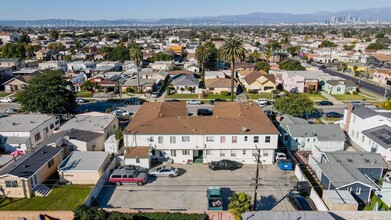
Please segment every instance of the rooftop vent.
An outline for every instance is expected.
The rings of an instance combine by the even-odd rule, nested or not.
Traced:
[[[28,168],[30,166],[28,165],[23,165],[24,168]]]
[[[35,123],[35,121],[30,121],[30,123]]]
[[[368,163],[369,161],[370,163],[370,160],[366,158],[366,159],[363,160]]]
[[[353,160],[349,158],[348,160],[347,158],[348,162],[353,162]]]
[[[43,154],[48,153],[45,151],[40,152]]]
[[[241,132],[244,133],[248,131],[249,131],[249,129],[243,126],[241,128]]]

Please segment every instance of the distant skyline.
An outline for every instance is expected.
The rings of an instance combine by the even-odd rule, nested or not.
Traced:
[[[193,17],[248,14],[255,12],[271,12],[299,14],[323,11],[337,12],[352,9],[356,10],[372,8],[391,7],[391,0],[330,0],[326,1],[308,0],[280,0],[278,1],[254,0],[150,0],[64,0],[60,1],[56,0],[51,1],[43,0],[13,0],[1,5],[0,20],[28,20],[51,19],[63,19],[96,20],[105,19],[109,20],[122,19],[151,19],[172,18]]]

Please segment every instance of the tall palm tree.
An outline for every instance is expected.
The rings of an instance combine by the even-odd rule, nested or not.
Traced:
[[[228,38],[224,43],[222,47],[219,50],[220,57],[223,61],[232,63],[231,64],[231,101],[233,101],[234,97],[234,81],[235,73],[234,75],[235,67],[235,63],[236,59],[241,61],[245,59],[245,55],[246,51],[243,46],[243,42],[241,40],[232,38]]]
[[[137,84],[138,92],[141,92],[140,82],[139,71],[141,63],[143,60],[143,54],[140,48],[137,44],[132,44],[130,48],[130,57],[132,61],[133,61],[137,68]]]
[[[201,45],[197,47],[196,51],[195,56],[197,60],[201,65],[202,76],[202,80],[204,83],[205,79],[205,65],[206,63],[209,59],[211,54],[209,49],[203,45]]]

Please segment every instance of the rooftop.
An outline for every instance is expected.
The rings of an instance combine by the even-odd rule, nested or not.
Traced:
[[[97,138],[98,138],[104,134],[95,132],[90,131],[86,131],[77,129],[71,129],[69,133],[68,132],[69,139],[73,139],[78,140],[84,142],[88,142]]]
[[[65,159],[61,162],[58,169],[64,172],[69,171],[95,171],[99,170],[102,165],[105,161],[108,158],[109,154],[108,152],[100,152],[78,151],[74,151]]]
[[[150,148],[148,147],[134,147],[132,148],[127,148],[125,154],[125,158],[148,158],[149,156],[149,152]]]
[[[6,117],[0,118],[0,132],[29,132],[35,128],[50,120],[54,118],[56,116],[40,115],[36,114],[38,115],[12,115],[8,117]]]
[[[107,127],[112,121],[116,119],[115,115],[102,113],[94,112],[88,112],[90,113],[80,114],[76,115],[75,117],[67,122],[58,129],[59,130],[61,131],[75,129],[87,131],[101,131]]]
[[[363,119],[364,119],[378,115],[381,116],[388,118],[391,118],[391,111],[383,110],[384,109],[371,108],[364,106],[353,106],[353,108],[352,113]]]
[[[377,127],[371,129],[365,130],[362,133],[369,138],[384,148],[387,149],[391,148],[391,127],[388,126],[388,125],[385,125]]]

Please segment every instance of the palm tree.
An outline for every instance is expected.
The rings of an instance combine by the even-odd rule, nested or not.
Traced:
[[[234,80],[235,62],[236,60],[240,60],[240,61],[245,59],[245,55],[246,51],[243,46],[243,42],[240,40],[232,38],[228,38],[220,49],[219,51],[220,57],[223,61],[232,63],[231,64],[231,101],[233,101],[234,95]]]
[[[132,44],[130,48],[130,57],[132,61],[133,61],[137,68],[137,84],[138,92],[141,92],[140,84],[140,80],[139,73],[140,65],[143,59],[143,54],[140,48],[137,44]]]
[[[211,54],[208,48],[203,45],[201,45],[197,47],[196,51],[195,56],[198,62],[200,62],[201,66],[202,74],[202,82],[206,81],[205,80],[205,65],[206,63],[209,59]]]

